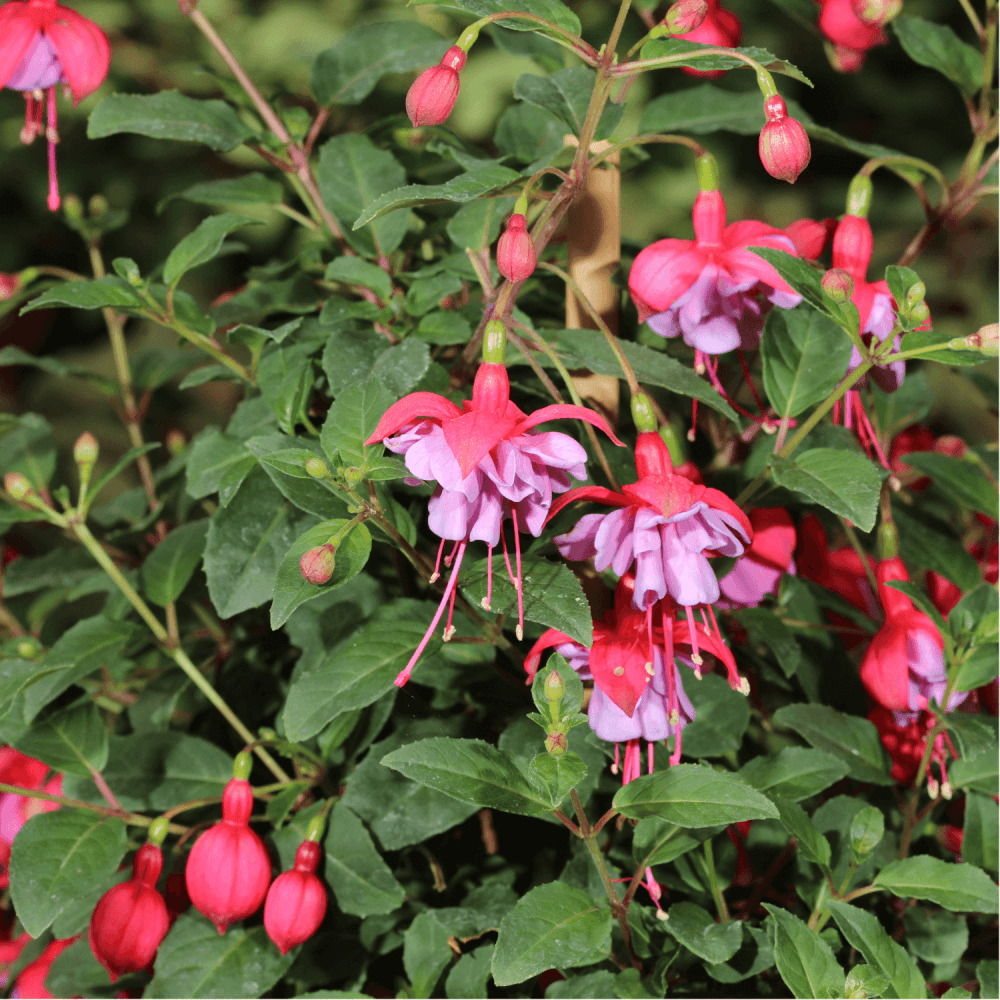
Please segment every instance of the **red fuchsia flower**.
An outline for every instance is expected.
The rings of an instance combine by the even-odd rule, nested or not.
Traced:
[[[20,1000],[53,1000],[54,996],[46,987],[45,981],[56,958],[67,948],[74,944],[79,939],[78,935],[68,939],[52,941],[38,958],[25,967],[17,977],[10,997]]]
[[[720,581],[721,607],[730,608],[757,607],[768,593],[776,596],[781,578],[786,572],[794,575],[796,571],[793,555],[796,544],[796,530],[792,518],[784,508],[753,508],[748,516],[754,534],[752,544],[742,558],[738,559],[732,570]]]
[[[32,940],[30,934],[26,931],[16,938],[0,941],[0,988],[6,988],[9,982],[10,968],[17,960],[25,945]],[[4,932],[9,933],[9,926]]]
[[[684,34],[677,36],[687,41],[695,42],[716,47],[735,47],[740,44],[742,33],[741,23],[734,13],[720,5],[718,0],[708,0],[708,10],[698,27]],[[713,79],[725,75],[725,70],[703,71],[685,67],[682,71],[689,76]]]
[[[390,451],[403,455],[413,483],[426,481],[438,484],[429,503],[429,528],[442,539],[431,583],[438,577],[445,541],[455,542],[448,560],[455,560],[441,602],[425,636],[395,683],[403,686],[449,604],[445,638],[452,637],[451,618],[459,569],[469,541],[485,541],[489,549],[486,609],[491,600],[493,548],[501,541],[509,574],[517,592],[519,609],[518,637],[523,636],[523,595],[521,581],[520,531],[526,530],[535,537],[541,535],[554,495],[569,490],[571,478],[586,479],[586,451],[576,440],[560,432],[532,433],[536,426],[554,419],[579,419],[598,427],[617,444],[622,445],[603,418],[589,409],[565,404],[550,405],[527,415],[509,400],[509,380],[503,363],[505,336],[502,322],[492,320],[486,327],[483,361],[475,378],[472,401],[464,401],[461,409],[448,399],[429,392],[412,393],[387,409],[367,444],[383,441]],[[502,525],[507,518],[514,522],[516,572],[510,567]]]
[[[0,272],[0,301],[6,300],[10,298],[18,291],[21,286],[21,278],[19,273],[6,273]]]
[[[956,856],[956,861],[961,863],[962,859],[961,854],[964,834],[964,830],[959,826],[952,824],[946,824],[938,827],[936,834],[938,840],[944,847]]]
[[[21,134],[22,142],[28,144],[44,132],[48,141],[49,179],[48,207],[52,211],[58,210],[60,203],[55,163],[55,145],[58,141],[55,85],[60,82],[67,85],[72,93],[74,106],[100,86],[108,73],[111,52],[107,37],[97,25],[74,11],[51,0],[11,0],[0,7],[0,85],[23,92],[26,100],[26,122]],[[47,100],[47,127],[43,128],[42,115]]]
[[[534,245],[531,236],[527,233],[525,215],[516,212],[509,219],[506,230],[498,242],[496,258],[499,271],[504,277],[513,282],[525,281],[535,271],[536,257]]]
[[[407,114],[414,127],[441,125],[447,120],[453,110],[460,88],[459,74],[466,62],[466,52],[458,46],[452,46],[445,54],[438,66],[431,67],[423,71],[409,88],[405,102]]]
[[[827,241],[831,239],[837,225],[836,218],[830,218],[820,221],[805,218],[796,221],[787,226],[784,231],[794,243],[797,254],[803,259],[815,262],[824,251]]]
[[[322,846],[314,840],[306,839],[297,848],[294,868],[279,875],[268,892],[264,909],[264,922],[267,933],[283,955],[310,938],[322,924],[327,908],[327,891],[315,873],[323,856]]]
[[[224,934],[230,923],[244,919],[256,912],[264,901],[271,879],[271,861],[263,841],[248,825],[253,803],[252,789],[248,782],[234,777],[223,791],[222,820],[199,837],[189,855],[185,874],[188,893],[193,905],[215,924],[220,934]]]
[[[699,159],[699,178],[702,189],[694,202],[693,215],[695,240],[666,239],[655,242],[638,253],[629,275],[629,288],[641,322],[646,322],[654,332],[668,339],[680,335],[696,353],[696,369],[705,370],[704,355],[718,355],[738,348],[749,349],[758,345],[765,315],[772,305],[790,309],[802,300],[768,263],[747,249],[754,246],[769,247],[796,254],[795,244],[784,232],[754,220],[725,225],[725,204],[717,186],[717,169],[708,157]],[[712,366],[707,369],[717,389],[725,395]]]
[[[958,437],[951,435],[936,436],[932,430],[924,425],[915,424],[906,428],[894,437],[889,448],[888,455],[891,470],[908,488],[920,493],[932,483],[929,477],[914,472],[911,466],[904,462],[902,456],[914,452],[931,451],[962,459],[969,447]]]
[[[113,887],[100,899],[92,915],[89,927],[89,942],[93,954],[108,972],[113,984],[120,975],[150,969],[158,948],[170,926],[166,903],[155,887],[163,866],[163,856],[160,847],[147,842],[136,852],[131,879]]]
[[[56,811],[60,804],[4,792],[0,797],[0,873],[0,888],[6,888],[9,883],[8,864],[13,840],[26,821],[38,813]],[[40,789],[50,794],[62,794],[62,774],[48,775],[52,773],[49,766],[8,746],[2,746],[0,750],[0,782],[32,790]]]
[[[795,119],[788,116],[786,102],[776,93],[765,99],[764,106],[766,121],[759,138],[759,156],[764,167],[772,177],[794,183],[811,159],[811,147],[805,128]]]
[[[891,776],[900,783],[909,786],[918,780],[920,767],[927,745],[927,735],[936,723],[935,716],[925,710],[917,713],[898,712],[882,706],[878,706],[866,716],[878,729],[881,742],[892,760]],[[947,761],[958,756],[946,732],[937,735],[929,757],[925,773],[931,797],[936,797],[939,788],[946,798],[951,798],[951,789],[947,779]],[[931,774],[930,764],[938,764],[941,779],[940,786]]]
[[[867,24],[859,18],[852,5],[852,0],[819,0],[821,7],[819,26],[822,33],[832,44],[831,63],[840,72],[854,72],[861,68],[868,50],[887,43],[887,37],[880,27]]]
[[[167,877],[165,889],[165,900],[171,924],[191,907],[191,900],[188,894],[184,872],[174,872]]]

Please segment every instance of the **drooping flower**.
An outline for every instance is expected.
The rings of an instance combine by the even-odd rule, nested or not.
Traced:
[[[36,814],[59,809],[59,803],[3,792],[0,796],[0,888],[6,888],[9,883],[8,867],[13,840],[26,821]],[[50,794],[62,794],[62,774],[55,774],[50,777],[51,769],[43,762],[27,756],[8,746],[1,746],[0,751],[0,783],[16,786],[31,790],[40,789]]]
[[[887,43],[887,37],[880,27],[867,23],[860,18],[853,8],[852,0],[819,0],[821,7],[819,22],[820,30],[832,45],[831,62],[835,69],[842,72],[855,72],[861,68],[868,50]]]
[[[10,0],[0,7],[0,85],[23,92],[26,100],[26,122],[21,134],[22,142],[28,144],[44,132],[48,141],[49,179],[48,207],[53,211],[59,210],[60,202],[55,164],[55,146],[58,140],[55,86],[60,82],[69,86],[75,105],[99,87],[106,77],[110,63],[111,50],[106,35],[96,24],[55,0]],[[42,119],[47,102],[47,126],[43,127]]]
[[[271,879],[271,861],[263,841],[248,825],[253,803],[252,789],[248,782],[234,777],[223,791],[222,820],[201,835],[190,852],[185,871],[186,886],[192,904],[215,924],[220,934],[224,934],[230,923],[252,916],[264,901]]]
[[[725,225],[725,204],[709,169],[702,173],[702,189],[696,198],[693,211],[695,240],[665,239],[653,243],[638,254],[629,274],[629,288],[641,322],[646,322],[654,332],[668,339],[679,335],[696,351],[696,368],[704,367],[703,355],[718,355],[737,348],[749,349],[757,346],[767,311],[774,305],[790,309],[802,300],[770,265],[747,248],[754,246],[769,247],[796,254],[795,245],[786,233],[754,220]]]
[[[93,954],[108,972],[113,984],[120,975],[149,969],[159,946],[169,929],[170,921],[166,903],[155,887],[163,865],[162,849],[148,842],[135,854],[132,879],[111,888],[99,901],[91,917],[89,928],[89,942]]]
[[[529,415],[522,412],[509,398],[509,378],[502,362],[505,344],[504,324],[494,320],[487,325],[483,361],[476,375],[472,401],[464,401],[462,409],[444,397],[428,392],[413,393],[389,407],[366,444],[383,441],[390,451],[403,455],[407,468],[415,480],[437,483],[428,506],[430,529],[442,539],[432,582],[437,577],[446,540],[455,543],[448,560],[455,559],[444,594],[426,635],[395,682],[404,685],[448,604],[453,608],[458,573],[469,541],[485,541],[488,548],[488,582],[484,608],[489,608],[492,586],[492,551],[501,541],[509,574],[517,592],[519,609],[518,635],[523,635],[523,596],[521,580],[520,531],[539,537],[555,495],[569,490],[571,478],[586,479],[586,451],[576,440],[560,432],[533,432],[538,425],[554,419],[579,419],[600,428],[617,444],[621,443],[601,416],[586,408],[563,404],[549,405]],[[513,521],[516,571],[510,568],[502,522]],[[451,638],[451,609],[445,634]]]
[[[793,183],[809,163],[811,156],[810,142],[804,127],[787,113],[787,106],[781,96],[775,93],[765,100],[764,107],[766,121],[759,136],[759,156],[764,167],[772,177]]]
[[[829,218],[822,221],[818,221],[807,218],[803,218],[790,224],[784,230],[794,243],[798,256],[805,260],[816,261],[820,256],[836,228],[837,222],[836,218]]]
[[[64,950],[74,944],[79,939],[78,935],[71,938],[51,941],[40,956],[26,966],[17,977],[11,995],[14,1000],[28,1000],[33,997],[42,1000],[53,1000],[54,994],[49,991],[46,985],[46,980],[54,962]]]
[[[279,875],[269,889],[264,908],[264,923],[268,936],[278,947],[282,955],[310,938],[322,923],[327,907],[327,892],[316,873],[324,852],[318,842],[306,838],[297,849],[294,868]]]
[[[498,242],[496,258],[499,271],[507,279],[514,282],[524,281],[534,272],[536,265],[536,254],[531,236],[527,233],[525,215],[516,212],[509,218],[506,230]]]
[[[453,110],[460,88],[459,74],[466,62],[466,52],[458,46],[451,46],[436,66],[430,67],[422,72],[408,90],[405,103],[407,114],[414,127],[441,125],[447,120]]]
[[[935,727],[936,718],[933,714],[923,711],[917,713],[897,712],[882,706],[876,706],[866,717],[877,727],[882,744],[892,760],[891,777],[900,783],[908,786],[925,777],[933,798],[940,787],[946,798],[952,797],[947,775],[948,759],[956,759],[958,755],[946,731],[940,732],[936,737],[923,773],[919,773],[926,749],[928,733]],[[932,776],[931,764],[937,764],[940,777],[940,783]]]
[[[739,45],[742,35],[742,28],[738,17],[731,11],[721,6],[717,0],[708,0],[708,9],[704,17],[696,28],[682,35],[676,36],[688,41],[719,47],[735,47]],[[689,76],[713,79],[725,75],[726,70],[705,71],[684,67],[683,72]]]
[[[786,572],[794,575],[796,570],[793,554],[796,543],[796,530],[792,518],[784,508],[753,508],[748,516],[754,533],[752,544],[727,575],[720,580],[720,589],[723,600],[719,602],[720,606],[734,608],[757,607],[767,594],[776,595],[781,578]]]

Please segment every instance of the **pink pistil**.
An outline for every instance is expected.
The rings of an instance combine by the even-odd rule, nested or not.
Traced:
[[[696,627],[691,606],[687,606],[685,609],[691,637],[692,653],[691,659],[695,666],[695,675],[700,681],[701,677],[701,666],[703,661],[700,655],[697,640]]]
[[[48,125],[46,131],[48,145],[49,192],[47,200],[49,210],[53,212],[57,211],[61,205],[56,170],[56,159],[55,146],[59,139],[57,129],[57,115],[55,86],[48,88]]]
[[[880,461],[884,468],[890,469],[889,463],[879,442],[877,436],[867,415],[860,397],[860,393],[857,394],[856,404],[858,411],[859,423],[863,425],[868,434]]]
[[[611,772],[613,775],[617,775],[620,769],[620,745],[615,742],[615,750],[614,761],[611,767]]]
[[[518,624],[516,628],[517,639],[522,641],[524,632],[523,626],[524,618],[523,593],[521,551],[517,521],[517,513],[516,508],[512,513],[515,541],[515,553],[517,569],[517,577],[515,582],[518,604]]]
[[[490,610],[492,591],[492,568],[493,546],[488,546],[487,571],[487,593],[482,605],[485,610]]]
[[[428,582],[432,584],[440,577],[440,567],[445,541],[443,538],[440,543],[435,563],[434,570]]]

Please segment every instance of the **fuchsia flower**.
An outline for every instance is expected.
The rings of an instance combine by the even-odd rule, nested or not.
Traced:
[[[58,141],[55,89],[57,83],[66,83],[72,93],[74,105],[97,89],[105,79],[109,68],[111,52],[107,37],[97,25],[74,11],[51,0],[11,0],[0,7],[0,85],[23,92],[26,100],[26,122],[21,134],[22,142],[29,144],[44,131],[48,141],[49,177],[48,207],[55,212],[60,205],[55,163],[55,145]],[[47,127],[43,129],[42,119],[46,90],[47,94]]]
[[[797,254],[803,259],[811,261],[816,261],[822,253],[827,243],[837,226],[837,219],[829,218],[820,222],[811,219],[803,218],[792,223],[783,230],[794,243]]]
[[[759,156],[764,167],[772,177],[793,183],[808,164],[811,157],[811,147],[805,128],[795,119],[788,116],[785,101],[775,92],[763,102],[766,121],[759,138]]]
[[[310,938],[321,925],[327,909],[327,895],[325,887],[315,873],[323,856],[323,850],[319,843],[306,838],[298,847],[293,869],[281,873],[270,886],[264,906],[264,922],[267,933],[283,955]]]
[[[518,638],[523,634],[523,596],[521,582],[520,531],[540,536],[555,494],[569,490],[571,478],[586,479],[586,451],[576,440],[560,432],[532,432],[536,426],[553,419],[579,419],[598,427],[617,444],[622,445],[603,418],[591,410],[567,404],[550,405],[527,415],[510,401],[508,375],[502,362],[506,335],[501,322],[493,320],[487,325],[484,358],[475,378],[472,401],[465,401],[461,409],[448,399],[429,392],[412,393],[388,408],[366,444],[383,441],[390,451],[404,455],[407,468],[415,479],[438,484],[429,503],[429,528],[442,539],[432,580],[437,578],[445,541],[456,543],[448,560],[455,559],[442,600],[423,640],[395,682],[403,686],[442,616],[446,603],[450,605],[445,637],[452,635],[451,618],[458,572],[469,541],[485,541],[489,549],[487,595],[483,603],[488,610],[492,586],[492,550],[500,541],[507,560],[503,520],[513,520],[517,573],[506,563],[518,596],[519,611]]]
[[[731,11],[720,6],[718,0],[708,0],[708,10],[696,28],[684,34],[677,36],[685,40],[718,47],[735,47],[739,45],[742,35],[742,28],[738,17]],[[713,79],[725,75],[725,70],[703,71],[685,67],[682,71],[689,76]]]
[[[695,240],[666,239],[655,242],[638,253],[629,275],[629,288],[640,317],[655,333],[667,338],[682,335],[685,342],[696,350],[696,367],[703,365],[701,354],[716,355],[742,347],[746,349],[758,346],[765,315],[772,304],[789,309],[802,300],[770,265],[747,249],[752,246],[772,247],[795,255],[796,249],[792,239],[782,231],[753,220],[725,225],[725,206],[721,193],[715,189],[702,190],[696,198],[693,211]]]
[[[796,571],[793,555],[796,543],[796,530],[792,518],[784,508],[755,508],[750,511],[749,518],[753,533],[753,541],[746,553],[720,582],[720,588],[723,599],[719,606],[732,608],[757,607],[767,594],[776,595],[781,578],[786,572],[794,575]]]
[[[452,46],[447,51],[438,66],[429,67],[420,74],[408,90],[405,103],[407,114],[415,128],[443,124],[452,113],[460,88],[459,74],[466,62],[466,52],[458,46]]]
[[[12,793],[1,793],[0,798],[0,888],[6,888],[9,883],[8,867],[12,845],[15,837],[26,821],[38,813],[59,810],[59,804]],[[9,746],[1,746],[0,751],[0,782],[32,790],[39,789],[50,794],[62,794],[62,774],[53,774],[47,764],[23,754]]]
[[[508,221],[507,229],[498,242],[496,258],[499,271],[507,279],[515,282],[524,281],[534,272],[536,264],[536,254],[531,236],[527,233],[525,215],[515,212]]]
[[[854,72],[860,69],[869,49],[886,44],[888,38],[877,24],[865,23],[855,11],[852,0],[819,0],[821,7],[819,26],[822,33],[832,44],[831,62],[836,70],[843,72]]]

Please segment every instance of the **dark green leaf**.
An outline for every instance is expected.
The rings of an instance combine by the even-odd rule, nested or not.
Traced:
[[[949,863],[928,855],[919,855],[891,863],[876,876],[873,883],[904,899],[911,897],[929,900],[953,912],[969,912],[998,913],[997,887],[982,870],[970,864]]]
[[[583,66],[576,66],[560,70],[547,77],[530,74],[521,75],[515,84],[514,97],[538,106],[562,119],[574,134],[579,137],[595,85],[596,75],[594,70]],[[598,141],[610,137],[621,121],[625,111],[624,104],[609,103],[605,106],[593,137]]]
[[[900,504],[893,504],[893,518],[899,531],[901,556],[907,564],[933,570],[951,581],[963,591],[971,590],[982,580],[977,561],[964,547],[959,539],[936,528],[925,519],[918,519]]]
[[[147,558],[142,567],[142,573],[147,599],[162,607],[180,596],[201,560],[204,551],[209,521],[204,519],[177,527],[159,544]]]
[[[997,803],[991,796],[976,792],[969,792],[966,798],[962,845],[962,857],[964,861],[985,869],[996,874],[998,870],[998,856],[1000,849],[998,842],[998,827],[1000,827],[1000,815]]]
[[[786,677],[794,676],[802,660],[802,653],[798,643],[788,626],[771,610],[763,607],[741,609],[735,613],[736,618],[749,632],[753,643],[762,643],[769,647]]]
[[[10,859],[10,885],[11,897],[23,927],[36,938],[44,931],[67,905],[102,885],[115,872],[127,848],[125,823],[117,818],[106,818],[90,811],[63,809],[57,812],[43,813],[30,818],[15,838]]]
[[[438,306],[447,296],[451,296],[461,291],[463,284],[462,278],[448,270],[415,280],[405,296],[405,308],[411,316],[421,316]]]
[[[349,387],[366,381],[371,375],[376,360],[386,349],[386,340],[371,329],[356,328],[352,322],[332,331],[323,353],[322,366],[328,382],[330,394],[335,397]]]
[[[494,982],[501,987],[520,983],[552,967],[568,968],[589,964],[604,957],[610,947],[611,913],[607,907],[600,906],[590,894],[558,881],[535,887],[520,899],[512,911],[506,915],[501,923],[492,965]]]
[[[494,949],[494,944],[485,944],[471,952],[463,954],[457,963],[449,973],[445,985],[445,994],[448,1000],[484,1000],[488,997],[487,984],[492,974],[491,965]]]
[[[976,465],[954,457],[934,452],[915,452],[901,456],[903,461],[930,476],[936,485],[960,504],[982,513],[994,519],[998,517],[998,497],[996,488]]]
[[[796,998],[826,998],[842,994],[845,977],[829,946],[818,933],[789,911],[764,903],[764,907],[771,916],[771,933],[777,967],[782,979]]]
[[[438,345],[447,346],[467,343],[472,333],[471,325],[465,317],[455,312],[441,311],[434,311],[422,317],[420,323],[411,336]]]
[[[557,25],[569,32],[579,35],[581,31],[580,21],[569,8],[558,0],[516,0],[512,3],[505,0],[447,0],[443,3],[439,0],[415,0],[416,5],[431,4],[459,9],[473,15],[478,19],[492,14],[510,11],[521,11],[533,14]],[[506,29],[520,31],[544,31],[545,27],[537,22],[512,16],[493,23]]]
[[[948,625],[953,634],[963,640],[978,643],[996,641],[998,630],[998,618],[1000,606],[996,586],[983,583],[964,596],[948,615]]]
[[[407,745],[383,758],[382,764],[401,772],[406,777],[465,802],[523,815],[538,815],[555,808],[551,798],[532,783],[518,759],[481,741],[444,738],[431,738]]]
[[[954,762],[948,769],[949,780],[955,788],[967,788],[993,795],[998,793],[998,763],[996,754],[989,750],[971,758],[964,757]]]
[[[716,757],[739,749],[750,718],[750,711],[747,699],[742,693],[733,690],[725,679],[709,672],[701,681],[685,679],[685,690],[696,712],[696,718],[684,728],[682,740],[683,753],[690,757]]]
[[[160,208],[168,201],[177,198],[201,204],[214,205],[241,204],[280,204],[283,199],[283,188],[278,182],[257,171],[242,176],[198,183],[175,195],[170,196],[161,203]]]
[[[384,269],[370,262],[356,256],[342,256],[336,258],[327,266],[325,277],[326,281],[336,281],[354,285],[359,285],[372,290],[384,301],[388,301],[392,293],[392,279]]]
[[[1000,996],[1000,983],[998,983],[998,972],[1000,972],[1000,963],[996,960],[985,959],[979,962],[976,967],[976,975],[980,985],[980,997],[984,999]]]
[[[202,432],[193,442],[188,455],[186,470],[188,495],[198,499],[219,491],[221,503],[224,508],[235,494],[243,480],[257,464],[256,459],[247,450],[242,441],[211,426]]]
[[[563,147],[564,125],[558,117],[533,105],[525,104],[516,104],[506,110],[498,123],[494,138],[498,150],[504,155],[529,164],[547,164]]]
[[[373,376],[380,382],[395,396],[402,396],[416,387],[428,370],[431,363],[430,351],[426,343],[416,339],[407,339],[403,343],[385,350],[375,361],[372,371]]]
[[[882,785],[890,785],[895,783],[889,774],[889,761],[874,725],[866,719],[841,713],[825,705],[813,704],[797,704],[781,707],[772,719],[776,725],[791,729],[817,749],[833,755],[848,764],[851,776],[861,781]]]
[[[367,136],[355,134],[342,134],[331,139],[321,148],[317,177],[323,200],[340,225],[349,244],[357,251],[366,256],[387,255],[398,247],[407,230],[409,215],[407,211],[393,212],[388,218],[381,218],[363,230],[358,216],[365,216],[365,224],[388,212],[372,212],[374,207],[381,204],[405,183],[406,175],[403,168],[390,153],[375,146]]]
[[[774,755],[754,757],[739,772],[740,779],[765,793],[776,793],[792,803],[819,793],[845,776],[849,769],[845,761],[820,750],[786,746]]]
[[[821,285],[822,273],[800,258],[784,251],[767,247],[756,246],[747,248],[753,253],[768,262],[791,287],[802,296],[805,301],[815,309],[828,315],[842,327],[859,328],[859,319],[857,311],[852,303],[837,304],[824,293]]]
[[[404,934],[403,959],[404,968],[411,984],[408,994],[415,998],[428,998],[434,995],[434,989],[440,976],[453,959],[453,954],[449,946],[450,932],[438,919],[434,910],[418,914]]]
[[[289,500],[298,508],[324,520],[339,517],[346,513],[346,506],[341,494],[337,493],[325,483],[312,477],[305,471],[304,464],[308,457],[323,457],[322,449],[315,438],[297,437],[275,433],[249,439],[245,446],[260,463],[262,469],[285,498]]]
[[[919,64],[937,70],[957,86],[967,97],[975,94],[982,86],[983,65],[981,52],[959,39],[951,27],[926,21],[918,17],[903,14],[894,20],[893,29],[908,56]]]
[[[740,922],[718,923],[707,911],[690,902],[679,902],[670,906],[664,928],[679,942],[704,961],[714,964],[726,962],[739,950],[742,938],[742,931]]]
[[[56,451],[54,434],[51,426],[45,418],[33,413],[27,413],[18,418],[16,425],[0,438],[0,473],[21,472],[38,492],[44,489],[54,473],[56,465]],[[5,595],[10,596],[10,592],[5,582]]]
[[[287,971],[294,958],[293,952],[283,957],[268,939],[263,926],[247,929],[237,923],[221,936],[212,923],[193,909],[176,920],[157,952],[154,978],[144,992],[144,997],[165,998],[184,996],[211,998],[245,997],[255,998],[270,990]]]
[[[383,449],[381,444],[366,446],[365,442],[375,429],[381,416],[395,400],[380,380],[371,376],[364,382],[352,385],[339,394],[329,412],[320,438],[323,449],[332,458],[339,457],[342,464],[360,469],[364,467],[369,458],[379,455]]]
[[[514,198],[486,198],[463,205],[447,223],[446,230],[450,238],[459,249],[481,250],[490,245],[497,239],[503,219],[507,216],[514,204]],[[439,314],[447,317],[453,314]]]
[[[654,817],[648,817],[637,822],[633,838],[633,854],[636,860],[649,866],[667,863],[697,847],[707,838],[720,831],[720,826],[687,831],[679,826]]]
[[[904,909],[902,916],[906,931],[906,944],[912,954],[926,961],[936,964],[944,964],[958,961],[967,950],[969,938],[969,928],[965,918],[947,911],[934,911],[918,906],[909,906]]]
[[[232,776],[232,757],[219,747],[200,738],[187,734],[180,734],[181,738],[173,742],[163,741],[159,743],[159,753],[151,757],[150,764],[154,769],[156,783],[149,795],[150,808],[164,810],[191,799],[221,796],[225,786]]]
[[[969,691],[985,685],[998,676],[998,662],[1000,649],[996,643],[990,643],[974,649],[961,664],[955,686],[956,691]]]
[[[687,67],[703,71],[725,70],[747,68],[748,64],[737,58],[723,54],[716,47],[679,38],[656,38],[645,44],[641,51],[641,60],[656,59],[674,56],[678,60],[670,64],[671,68]],[[811,86],[811,82],[795,66],[780,60],[765,49],[754,47],[742,47],[734,50],[763,65],[772,72],[786,74]],[[699,52],[713,48],[712,53],[700,57]]]
[[[392,21],[387,23],[362,24],[349,30],[337,45],[320,53],[313,63],[310,78],[310,88],[320,104],[358,104],[366,98],[382,76],[388,73],[400,73],[425,68],[439,62],[451,43],[429,27],[415,21]]]
[[[797,804],[781,798],[781,796],[771,791],[770,796],[774,801],[778,809],[781,823],[795,839],[799,850],[810,861],[821,866],[824,870],[830,870],[831,852],[829,841],[816,827],[803,808]]]
[[[288,345],[272,344],[265,348],[257,370],[257,379],[262,395],[275,415],[278,426],[284,433],[293,434],[297,424],[305,423],[313,389],[314,377],[311,356],[313,348],[307,343]]]
[[[41,308],[50,308],[54,306],[64,306],[83,309],[94,309],[108,307],[141,311],[149,308],[135,290],[117,275],[109,275],[92,281],[69,281],[52,288],[33,299],[21,310],[22,314]]]
[[[194,231],[184,238],[173,248],[164,265],[163,272],[163,279],[167,285],[175,285],[186,272],[211,260],[219,254],[226,236],[237,229],[250,224],[258,224],[256,220],[233,214],[224,213],[206,218]]]
[[[67,948],[56,957],[45,980],[45,988],[54,996],[103,996],[102,989],[107,987],[109,980],[107,971],[98,961],[92,951],[88,940],[84,938]],[[86,930],[86,922],[90,920],[88,913],[82,930]],[[59,936],[75,936],[79,930],[71,934]],[[96,903],[96,898],[91,905],[91,910]]]
[[[323,544],[349,522],[344,518],[324,522],[308,530],[297,539],[282,560],[276,576],[271,611],[271,628],[276,629],[283,625],[297,607],[346,583],[365,567],[371,550],[371,536],[363,524],[355,526],[340,543],[336,552],[336,562],[333,574],[327,583],[320,585],[311,584],[303,578],[299,566],[300,559],[307,550]]]
[[[185,96],[173,89],[150,95],[135,95],[115,94],[104,99],[89,116],[87,131],[88,138],[95,139],[123,132],[140,134],[154,138],[200,142],[219,152],[227,152],[253,136],[254,132],[239,117],[232,107],[219,100],[198,100]]]
[[[101,771],[107,763],[109,747],[107,727],[96,706],[91,700],[44,716],[35,720],[28,732],[17,741],[17,748],[25,754],[43,761],[55,770],[88,778],[92,770]]]
[[[654,815],[684,828],[700,827],[756,819],[777,818],[778,812],[770,800],[735,776],[706,766],[679,764],[665,771],[639,777],[619,790],[614,799],[614,807],[631,820]]]
[[[874,806],[865,806],[852,819],[850,830],[850,846],[853,860],[859,861],[874,852],[884,837],[885,823],[883,813]]]

